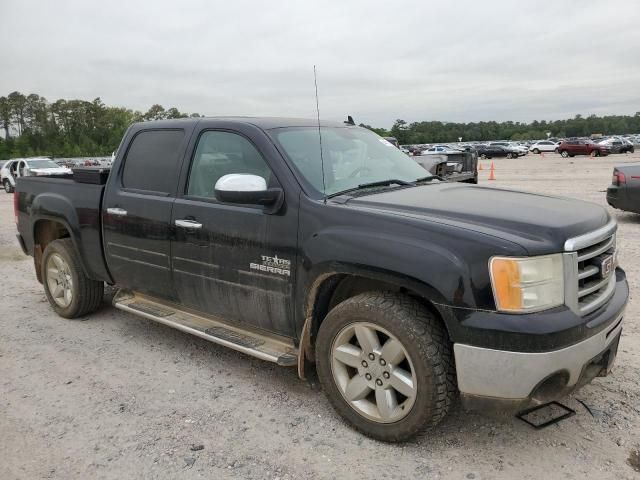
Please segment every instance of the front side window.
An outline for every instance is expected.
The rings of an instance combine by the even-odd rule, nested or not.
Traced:
[[[263,177],[268,185],[273,181],[270,169],[263,158],[254,145],[241,135],[229,132],[217,131],[205,131],[200,138],[193,158],[186,195],[209,198],[214,198],[214,188],[217,181],[223,176],[229,174],[251,174]]]
[[[427,171],[389,142],[370,131],[362,128],[344,127],[323,127],[321,131],[322,137],[322,149],[324,164],[324,182],[326,186],[326,194],[330,195],[368,183],[392,179],[411,182],[429,175]],[[282,148],[297,170],[317,192],[323,192],[323,180],[318,127],[291,127],[274,129],[269,132]]]
[[[173,193],[177,184],[180,161],[179,155],[184,136],[184,130],[149,130],[138,133],[133,139],[124,161],[124,167],[122,182],[124,188],[162,193]]]

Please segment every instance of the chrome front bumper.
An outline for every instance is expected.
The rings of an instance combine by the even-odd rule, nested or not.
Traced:
[[[549,401],[549,388],[545,389],[543,399],[537,394],[542,392],[542,386],[550,379],[554,379],[554,387],[551,392],[551,396],[560,397],[594,377],[585,378],[588,367],[603,354],[609,352],[606,365],[596,371],[600,375],[608,373],[617,351],[617,345],[622,329],[623,311],[608,327],[583,341],[562,349],[539,353],[530,353],[496,350],[457,343],[454,346],[458,385],[462,397],[486,399],[504,400],[520,407],[534,400]]]

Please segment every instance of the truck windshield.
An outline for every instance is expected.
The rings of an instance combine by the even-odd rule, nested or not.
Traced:
[[[343,127],[321,127],[326,194],[330,195],[355,188],[360,185],[384,181],[391,179],[407,182],[413,182],[428,175],[427,171],[389,142],[370,131],[363,128]],[[300,173],[317,192],[323,192],[323,184],[318,127],[290,127],[275,129],[270,132],[282,148],[289,159]]]
[[[33,160],[31,161],[27,161],[27,165],[32,169],[40,169],[57,168],[61,168],[56,163],[50,160]]]

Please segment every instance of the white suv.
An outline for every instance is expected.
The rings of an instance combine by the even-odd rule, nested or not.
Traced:
[[[529,151],[534,152],[532,153],[538,154],[542,152],[555,152],[557,149],[559,144],[551,141],[545,140],[543,141],[539,141],[535,143],[529,147]]]

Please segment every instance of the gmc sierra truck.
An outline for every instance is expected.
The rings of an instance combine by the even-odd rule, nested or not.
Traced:
[[[616,224],[603,207],[574,200],[442,181],[383,139],[365,129],[347,124],[283,118],[201,118],[138,123],[127,130],[110,171],[75,170],[68,178],[20,177],[14,196],[19,241],[25,253],[33,256],[36,274],[53,309],[65,319],[86,316],[102,305],[104,283],[119,287],[113,299],[114,307],[280,365],[296,367],[301,378],[313,362],[328,400],[349,424],[373,438],[398,442],[440,422],[458,395],[468,408],[520,409],[562,396],[611,369],[617,351],[628,294],[626,275],[616,264]]]

